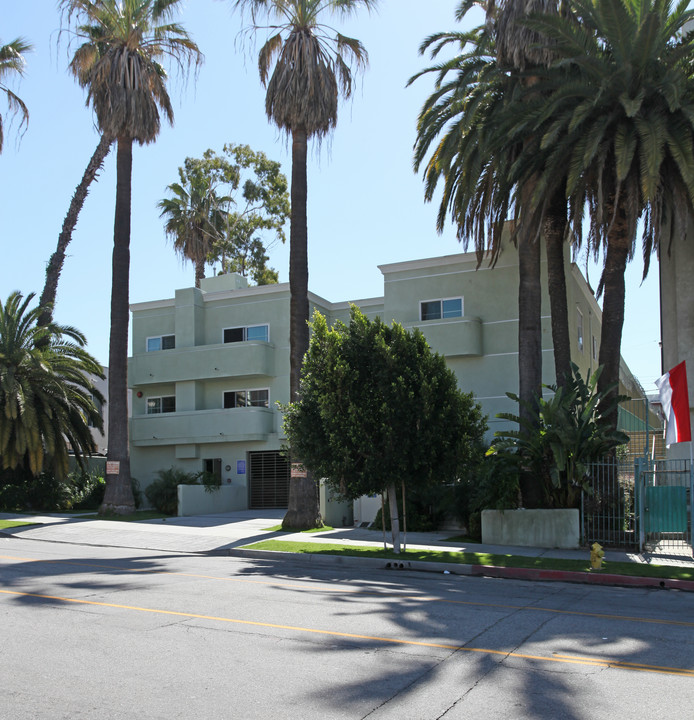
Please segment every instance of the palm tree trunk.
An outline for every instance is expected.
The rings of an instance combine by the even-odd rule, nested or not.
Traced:
[[[541,394],[542,376],[541,284],[541,245],[527,226],[519,232],[518,248],[519,262],[519,292],[518,301],[519,323],[519,380],[520,416],[529,422],[536,424],[537,397]],[[542,495],[540,479],[522,472],[520,479],[521,493],[525,507],[538,507],[542,501]],[[532,183],[528,182],[521,192],[526,195],[532,193]],[[530,207],[529,202],[525,202],[522,207]]]
[[[292,162],[289,281],[290,285],[290,401],[294,402],[298,395],[301,366],[309,344],[308,322],[309,318],[308,288],[307,225],[307,132],[302,128],[296,128],[292,134]],[[310,473],[307,478],[290,477],[288,508],[282,523],[283,527],[294,529],[310,529],[322,526],[317,483]],[[301,458],[291,458],[296,462]]]
[[[131,487],[128,430],[127,377],[127,348],[129,317],[129,286],[132,150],[132,137],[119,137],[117,148],[117,184],[114,229],[114,245],[112,263],[111,322],[109,357],[109,387],[108,410],[109,424],[106,489],[100,513],[110,513],[125,514],[133,511],[135,506]]]
[[[73,232],[91,184],[96,178],[110,150],[113,139],[107,136],[102,135],[96,148],[73,195],[59,235],[56,250],[50,258],[46,271],[46,280],[39,304],[42,310],[38,320],[38,325],[45,326],[51,321],[56,298],[59,279],[65,259],[66,249],[71,241]]]
[[[609,233],[602,282],[604,289],[599,364],[604,367],[598,381],[598,391],[603,392],[619,382],[620,373],[621,343],[624,319],[625,297],[625,274],[630,248],[630,243],[622,223],[617,219]],[[606,416],[612,428],[617,429],[618,411],[616,407]],[[608,394],[612,396],[618,392],[618,385]]]
[[[195,261],[195,287],[200,289],[201,280],[205,278],[205,259]]]
[[[290,401],[294,401],[298,395],[301,367],[309,342],[308,322],[309,318],[308,291],[307,172],[307,132],[303,129],[295,129],[292,135],[292,161],[289,280],[290,284]]]
[[[552,335],[554,354],[556,381],[557,387],[562,387],[571,376],[570,333],[569,333],[566,283],[564,257],[564,238],[567,221],[566,210],[565,191],[562,187],[557,190],[552,198],[545,217],[544,230],[547,258],[548,291],[550,300]]]

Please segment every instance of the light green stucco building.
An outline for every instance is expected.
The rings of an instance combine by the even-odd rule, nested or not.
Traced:
[[[275,405],[289,400],[289,284],[248,287],[244,277],[230,274],[202,280],[201,287],[176,290],[174,298],[132,305],[133,327],[129,379],[132,390],[131,447],[131,471],[145,487],[157,471],[175,465],[187,471],[209,470],[220,474],[235,509],[285,506],[289,471],[279,452],[283,442],[282,417]],[[516,250],[506,247],[494,268],[478,264],[473,252],[379,266],[384,278],[383,297],[353,301],[369,318],[378,317],[422,330],[433,350],[444,355],[464,391],[472,391],[489,418],[490,434],[500,427],[497,412],[518,410],[504,393],[518,391],[518,266]],[[601,311],[578,267],[569,262],[567,248],[567,288],[573,359],[585,375],[597,366]],[[545,267],[543,271],[543,383],[554,383],[554,368]],[[349,302],[333,303],[310,293],[311,306],[331,321],[349,319]],[[624,365],[625,378],[633,379]]]

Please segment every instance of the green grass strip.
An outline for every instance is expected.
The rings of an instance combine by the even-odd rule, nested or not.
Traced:
[[[28,526],[40,524],[40,523],[25,522],[21,521],[4,520],[0,520],[0,530],[18,527],[24,526]]]
[[[694,580],[694,569],[685,567],[623,562],[604,562],[601,571],[590,570],[589,560],[558,559],[543,557],[538,558],[513,555],[503,555],[484,553],[423,550],[408,550],[397,555],[380,547],[352,546],[339,544],[317,543],[277,540],[265,540],[245,547],[246,549],[275,551],[321,555],[329,555],[441,563],[448,563],[474,565],[485,565],[508,568],[522,568],[581,572],[585,572],[666,579]]]

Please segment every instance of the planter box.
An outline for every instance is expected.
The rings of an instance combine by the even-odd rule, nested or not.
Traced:
[[[178,485],[178,516],[205,515],[247,509],[246,487],[241,485],[226,485],[213,492],[207,492],[202,485],[185,485]]]
[[[518,509],[501,511],[495,510],[485,510],[481,512],[482,542],[488,544],[530,547],[575,549],[579,547],[579,511],[575,509]]]

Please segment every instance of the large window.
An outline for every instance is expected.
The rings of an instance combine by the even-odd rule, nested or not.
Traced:
[[[452,298],[423,301],[420,304],[420,317],[421,321],[460,317],[463,317],[463,299],[459,297],[457,298]]]
[[[224,392],[224,409],[234,408],[255,407],[269,407],[269,389],[251,389],[247,390],[236,390]]]
[[[227,328],[223,330],[223,343],[229,343],[251,341],[269,341],[269,325],[258,325],[241,327]]]
[[[156,336],[147,338],[146,347],[147,352],[171,349],[175,349],[175,335],[164,335],[160,336]]]
[[[160,397],[151,397],[147,398],[147,414],[155,414],[175,412],[176,410],[176,401],[175,396],[162,396]]]

